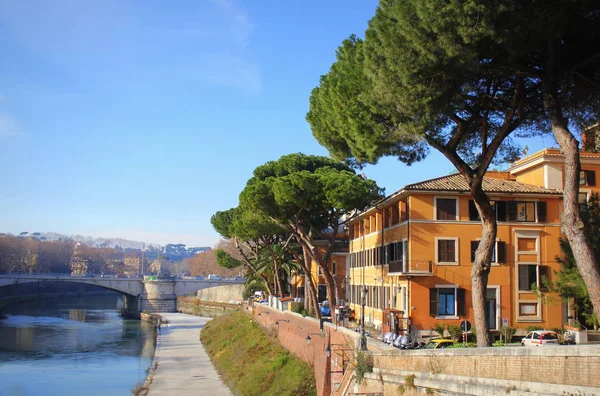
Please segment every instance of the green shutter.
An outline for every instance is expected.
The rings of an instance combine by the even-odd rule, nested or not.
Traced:
[[[538,268],[539,272],[539,281],[538,286],[541,292],[542,291],[548,291],[548,289],[546,283],[549,279],[548,273],[549,274],[548,268],[550,267],[544,265],[540,265]],[[546,282],[544,280],[545,278]]]
[[[528,272],[528,265],[519,265],[518,269],[519,277],[518,287],[520,291],[528,291],[530,290],[530,286]]]
[[[469,200],[469,220],[472,221],[479,221],[480,219],[479,214],[475,205],[474,200]]]
[[[462,317],[460,316],[465,316],[466,311],[465,294],[465,289],[459,288],[456,290],[457,306],[457,316]]]
[[[501,241],[497,241],[497,262],[500,263],[505,263],[507,262],[506,255],[506,242]]]
[[[497,201],[496,204],[497,216],[497,220],[500,221],[506,221],[507,219],[507,202],[505,201]]]
[[[586,171],[587,174],[586,175],[587,186],[595,186],[595,171]]]
[[[518,212],[517,203],[516,201],[508,201],[507,203],[508,221],[516,221]]]
[[[437,288],[433,288],[431,289],[430,290],[430,316],[435,317],[438,315],[438,290]]]
[[[479,243],[479,241],[471,241],[471,262],[474,263],[475,261],[476,250],[477,250]]]
[[[545,202],[537,202],[537,210],[538,222],[546,222],[547,216],[547,203]]]

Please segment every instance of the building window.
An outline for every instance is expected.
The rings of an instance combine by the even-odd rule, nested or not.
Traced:
[[[536,202],[514,201],[496,201],[494,207],[495,205],[496,216],[498,221],[532,222],[536,221]],[[538,202],[538,215],[540,221],[546,221],[546,202]]]
[[[538,316],[537,307],[538,309],[538,304],[536,303],[520,303],[519,306],[519,316]]]
[[[506,263],[506,242],[500,241],[496,241],[492,255],[491,263]],[[480,242],[479,240],[475,241],[471,241],[471,262],[475,262],[475,254]]]
[[[540,265],[534,264],[521,264],[518,266],[519,278],[519,291],[532,291],[540,285],[538,289],[543,290],[545,287],[544,283],[544,278],[547,279],[548,273],[547,269],[548,267]]]
[[[458,200],[454,198],[435,198],[436,210],[436,220],[457,220],[458,207],[457,209]]]
[[[595,186],[595,171],[586,170],[582,170],[581,172],[580,170],[580,176],[579,185],[582,186]]]
[[[440,238],[436,237],[435,240],[436,241],[435,246],[436,250],[435,255],[437,264],[445,264],[458,265],[458,238]]]
[[[439,287],[430,289],[430,316],[436,317],[459,316],[465,316],[465,290],[454,286],[449,287]]]

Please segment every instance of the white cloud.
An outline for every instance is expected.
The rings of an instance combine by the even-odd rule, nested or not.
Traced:
[[[7,114],[0,112],[0,138],[6,137],[10,137],[21,136],[25,134],[19,129],[15,118]]]

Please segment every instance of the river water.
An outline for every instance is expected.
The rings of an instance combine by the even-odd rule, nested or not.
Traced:
[[[154,328],[151,324],[137,320],[122,318],[117,311],[118,295],[107,295],[98,297],[46,299],[10,305],[3,310],[9,317],[0,320],[0,396],[59,395],[131,395],[136,384],[144,380],[154,354],[155,346]]]

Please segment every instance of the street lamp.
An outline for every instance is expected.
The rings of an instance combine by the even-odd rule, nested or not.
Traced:
[[[365,333],[365,312],[366,299],[368,292],[367,287],[363,285],[360,291],[362,309],[361,310],[360,336],[359,343],[359,350],[363,351],[367,350],[367,341]]]

